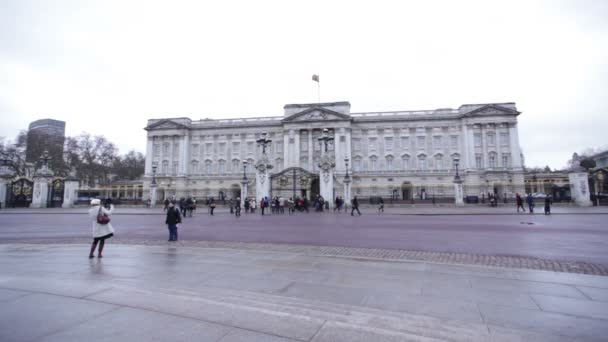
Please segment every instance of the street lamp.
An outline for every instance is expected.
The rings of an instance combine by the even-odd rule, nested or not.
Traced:
[[[344,158],[345,166],[346,169],[345,180],[350,179],[350,177],[348,171],[349,162],[349,158],[347,157],[348,158]]]
[[[154,185],[156,185],[156,177],[157,165],[158,164],[154,163],[152,165],[152,180],[151,184]]]
[[[258,146],[262,146],[262,153],[265,154],[266,154],[266,146],[272,142],[272,140],[266,138],[267,134],[265,132],[261,134],[262,137],[256,141],[258,145]]]
[[[329,136],[329,131],[326,127],[323,131],[322,136],[318,138],[318,141],[322,144],[324,145],[324,152],[328,153],[328,144],[332,142],[334,139],[334,138]]]
[[[245,160],[242,162],[243,166],[243,181],[247,181],[246,172],[246,170],[248,162]]]
[[[454,163],[456,174],[454,178],[454,181],[459,181],[461,180],[458,172],[459,160],[459,158],[455,158],[454,161]]]

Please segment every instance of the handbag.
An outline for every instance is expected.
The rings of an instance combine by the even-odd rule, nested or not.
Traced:
[[[97,217],[97,223],[103,225],[105,225],[109,223],[110,221],[110,217],[103,213],[102,208],[100,205],[99,211]]]

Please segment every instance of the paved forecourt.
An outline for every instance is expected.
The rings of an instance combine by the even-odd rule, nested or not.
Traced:
[[[203,341],[509,341],[603,341],[608,333],[608,277],[542,271],[404,261],[388,261],[363,258],[318,256],[292,251],[271,251],[194,247],[167,243],[163,246],[107,245],[103,260],[86,258],[87,245],[37,244],[0,244],[0,341],[118,341],[141,340]]]

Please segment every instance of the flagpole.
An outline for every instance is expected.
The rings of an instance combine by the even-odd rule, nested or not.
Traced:
[[[320,98],[320,81],[317,81],[318,87],[318,103],[321,103]]]

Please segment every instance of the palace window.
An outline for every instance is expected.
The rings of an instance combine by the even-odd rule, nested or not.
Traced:
[[[167,141],[166,143],[163,143],[163,155],[166,156],[170,153],[169,152],[170,145]]]
[[[226,143],[222,142],[223,143],[219,143],[219,154],[224,155],[226,152]]]
[[[377,169],[377,158],[375,157],[370,157],[370,171],[376,171]]]
[[[206,143],[205,146],[205,152],[207,156],[208,156],[212,155],[213,151],[213,144],[211,143]]]
[[[488,133],[487,137],[488,141],[487,142],[488,146],[495,146],[496,142],[496,137],[494,133]]]
[[[233,159],[232,162],[232,172],[235,173],[240,173],[241,169],[240,161],[237,159]]]
[[[160,145],[158,144],[154,144],[153,147],[153,155],[155,156],[159,156],[160,154]]]
[[[352,139],[353,145],[354,152],[355,151],[361,151],[361,139],[356,138],[358,139]]]
[[[169,162],[167,160],[163,160],[165,161],[162,161],[161,172],[163,174],[167,174],[169,170]]]
[[[240,142],[233,142],[232,145],[232,154],[235,155],[240,155]]]
[[[482,164],[482,155],[480,154],[476,154],[475,157],[475,164],[477,169],[482,169],[483,165]]]
[[[410,140],[409,142],[409,137],[401,137],[401,148],[405,150],[408,150],[409,148]]]
[[[192,156],[198,156],[199,154],[199,145],[197,144],[193,144],[192,147]]]
[[[376,145],[377,139],[375,138],[368,138],[368,143],[370,152],[371,151],[375,151],[377,147]]]
[[[281,141],[277,141],[275,144],[275,150],[277,154],[279,154],[283,152],[283,142]]]
[[[314,172],[318,172],[319,171],[319,167],[320,159],[319,157],[314,157],[313,162],[313,170]]]
[[[300,150],[303,151],[308,151],[308,142],[307,135],[302,135],[303,139],[300,140]]]
[[[172,171],[170,172],[174,175],[177,175],[178,171],[178,166],[180,164],[176,161],[174,161],[172,167]]]
[[[353,170],[357,172],[363,171],[362,170],[362,160],[359,158],[355,158],[353,161]]]
[[[426,137],[422,136],[418,136],[417,139],[417,148],[420,149],[425,149],[426,147]]]
[[[501,133],[500,136],[500,142],[501,146],[508,146],[509,144],[509,137],[508,133]]]
[[[410,165],[410,157],[408,156],[403,156],[402,159],[402,169],[405,170],[409,170]]]
[[[388,171],[392,171],[393,169],[393,158],[392,156],[388,156],[387,158],[386,156],[386,170]]]
[[[503,168],[507,168],[510,167],[509,162],[509,154],[502,154],[502,166]]]
[[[480,133],[475,133],[474,136],[474,146],[476,147],[480,147],[482,145],[481,138],[482,137]]]
[[[198,174],[199,172],[199,162],[195,160],[191,162],[191,173],[194,174]]]
[[[435,150],[437,150],[442,148],[442,137],[440,136],[434,136],[433,139],[433,146]]]
[[[421,170],[426,170],[427,168],[427,163],[426,156],[422,155],[418,157],[418,169]]]
[[[450,143],[451,149],[456,150],[458,149],[458,136],[451,136],[450,139]]]
[[[226,164],[225,160],[220,160],[218,164],[218,172],[221,176],[222,175],[226,173]]]
[[[178,144],[177,142],[173,144],[173,158],[175,159],[179,158],[179,142]]]
[[[275,162],[275,170],[278,172],[283,170],[283,160],[281,158],[277,158]]]
[[[208,160],[208,161],[205,162],[205,174],[207,175],[211,175],[212,173],[212,162]]]
[[[444,169],[443,157],[442,155],[439,155],[435,156],[435,167],[437,170],[441,170]]]
[[[253,154],[254,150],[254,142],[247,142],[247,153],[249,154]]]
[[[492,153],[489,154],[489,167],[492,168],[496,168],[496,154],[492,152]]]
[[[391,137],[385,137],[384,142],[384,150],[387,151],[392,151],[393,149],[393,138]]]

